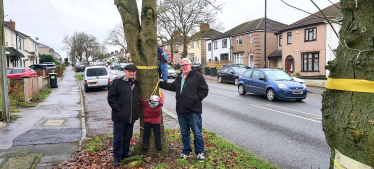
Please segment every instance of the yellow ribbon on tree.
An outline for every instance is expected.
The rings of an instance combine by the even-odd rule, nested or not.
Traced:
[[[159,67],[157,66],[135,66],[139,69],[156,69]]]
[[[374,93],[374,81],[363,80],[357,79],[341,79],[329,78],[327,79],[326,88],[330,89],[348,91],[361,92],[370,93]]]

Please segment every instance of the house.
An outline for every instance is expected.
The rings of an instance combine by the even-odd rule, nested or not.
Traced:
[[[175,31],[173,34],[172,43],[171,43],[173,48],[171,48],[170,43],[171,42],[162,43],[161,47],[164,51],[168,58],[171,58],[173,64],[179,64],[182,57],[182,53],[184,48],[183,45],[183,39],[180,32],[179,31]],[[174,51],[171,51],[172,50]]]
[[[188,50],[187,48],[188,54],[188,58],[193,62],[197,62],[202,64],[206,64],[207,53],[206,46],[206,41],[209,40],[214,37],[221,35],[222,33],[213,29],[210,29],[210,28],[209,24],[205,23],[202,23],[200,26],[200,31],[191,37],[191,40],[188,46]]]
[[[38,42],[38,46],[39,54],[44,55],[42,54],[47,55],[51,54],[50,53],[50,49],[49,51],[50,47],[49,46],[39,43]]]
[[[283,67],[285,71],[295,74],[298,73],[304,76],[328,76],[329,72],[324,68],[328,61],[335,59],[335,51],[337,48],[339,43],[339,39],[334,33],[332,28],[320,12],[313,13],[314,14],[300,20],[280,30],[276,33],[278,41],[278,48],[275,53],[271,54],[269,57],[270,64],[272,65],[276,64],[276,61],[272,61],[272,56],[281,57]],[[338,33],[341,27],[342,15],[339,10],[340,2],[321,10],[327,16],[329,20],[333,22],[332,25]]]
[[[49,51],[49,56],[50,54],[53,58],[61,63],[62,63],[62,59],[59,53],[55,52],[53,48],[50,48]]]
[[[274,33],[288,25],[269,19],[266,19],[267,24],[266,35],[266,54],[264,55],[265,50],[264,39],[265,22],[265,18],[260,18],[242,24],[230,30],[226,34],[225,32],[226,36],[230,36],[231,44],[232,49],[231,50],[232,56],[230,61],[233,63],[237,63],[244,64],[250,67],[255,68],[263,68],[265,63],[265,56],[269,55],[276,50],[277,46],[277,37]]]
[[[4,24],[5,45],[6,49],[6,63],[7,67],[19,67],[23,66],[22,63],[23,63],[22,58],[26,58],[25,57],[18,47],[19,43],[17,43],[18,38],[17,31],[11,27],[12,26],[16,26],[14,25],[16,24],[12,21],[9,21],[14,23],[14,24],[10,26],[6,23],[8,22],[4,22],[7,24]]]
[[[27,56],[29,60],[29,61],[28,65],[37,64],[39,63],[39,54],[37,42],[29,36],[27,36],[25,40],[25,49],[24,49],[27,54]]]

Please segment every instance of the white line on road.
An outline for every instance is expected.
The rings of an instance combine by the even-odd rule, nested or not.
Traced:
[[[319,123],[320,123],[322,122],[313,119],[307,118],[292,114],[276,110],[260,106],[252,104],[249,104],[252,106],[268,110],[279,113],[291,116],[302,119],[311,121]]]
[[[212,96],[220,98],[227,100],[227,98],[215,95],[211,94],[208,95],[211,96]]]
[[[279,108],[288,110],[297,112],[310,115],[318,117],[322,117],[322,116],[309,113],[297,110],[295,110],[283,107],[270,104],[267,104],[267,106],[270,106]]]

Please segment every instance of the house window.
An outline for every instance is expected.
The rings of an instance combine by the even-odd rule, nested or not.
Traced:
[[[253,37],[251,33],[249,36],[249,43],[252,44],[253,42]]]
[[[291,44],[292,42],[292,34],[293,33],[289,32],[287,34],[287,44]]]
[[[208,51],[211,51],[211,43],[208,43]]]
[[[227,48],[227,39],[223,39],[222,42],[222,48]]]
[[[21,46],[22,48],[21,38],[19,38],[19,49],[22,50],[22,49]]]
[[[237,38],[236,36],[236,45],[242,45],[242,36],[238,36]]]
[[[194,42],[191,42],[190,47],[192,50],[194,47]]]
[[[301,62],[302,67],[302,71],[307,72],[312,72],[319,71],[319,53],[303,53],[301,54],[301,58],[302,64]]]
[[[279,35],[279,46],[282,46],[282,35]]]
[[[316,40],[316,28],[308,28],[310,29],[305,29],[305,41],[312,41]]]
[[[218,44],[217,46],[217,41],[214,41],[214,49],[218,49],[217,48]]]
[[[237,64],[243,64],[243,53],[236,53],[238,54],[234,54],[234,62]]]
[[[193,63],[194,61],[195,63],[195,58],[194,54],[188,54],[190,55],[189,57]]]

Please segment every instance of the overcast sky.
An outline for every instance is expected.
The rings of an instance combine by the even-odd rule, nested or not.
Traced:
[[[38,42],[42,43],[51,47],[65,59],[67,51],[63,49],[64,45],[62,42],[64,36],[71,35],[76,31],[80,32],[82,31],[97,37],[101,44],[107,36],[109,30],[115,27],[115,25],[122,22],[117,9],[114,4],[114,0],[4,0],[4,6],[5,22],[11,19],[16,22],[16,30],[28,35],[34,39],[39,38]],[[265,0],[217,0],[216,5],[223,4],[222,12],[217,12],[217,19],[221,21],[224,25],[224,32],[244,22],[264,17]],[[267,0],[267,18],[287,24],[293,23],[309,15],[308,14],[292,8],[286,5],[280,0]],[[310,0],[283,0],[287,3],[312,13],[319,11]],[[313,0],[321,9],[332,5],[328,0]],[[108,47],[108,52],[121,49],[118,47]],[[339,2],[339,0],[329,0],[334,3]],[[142,0],[137,0],[139,6]]]

